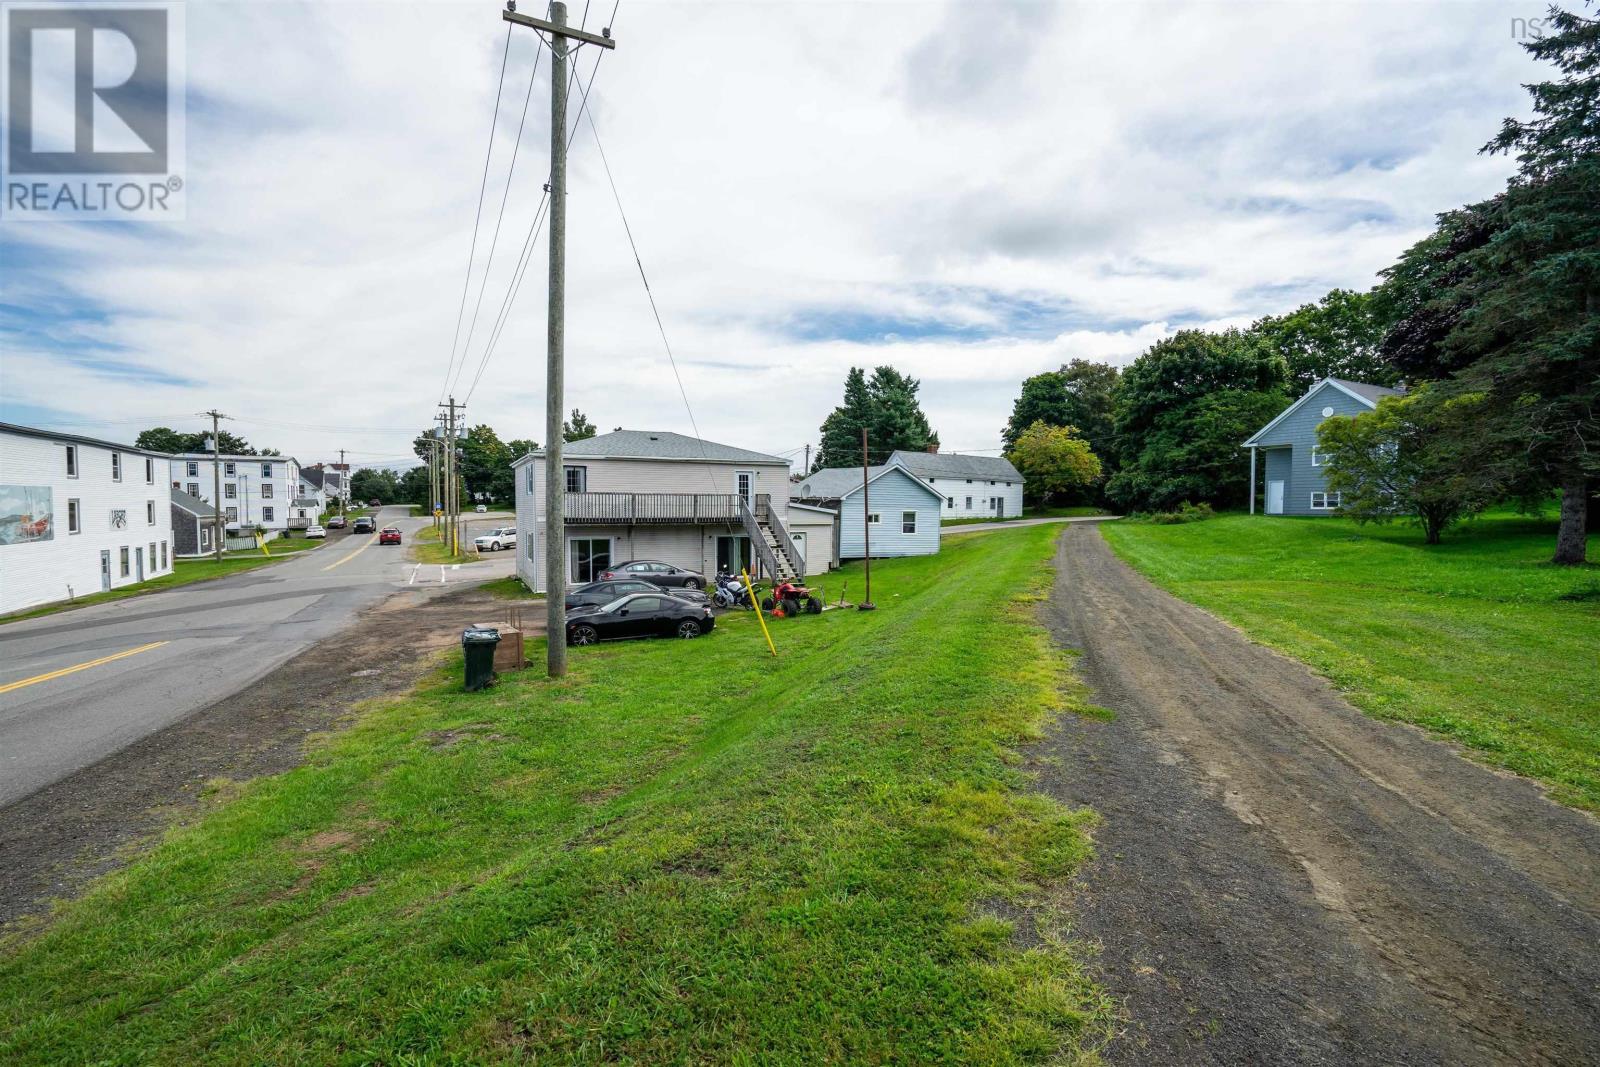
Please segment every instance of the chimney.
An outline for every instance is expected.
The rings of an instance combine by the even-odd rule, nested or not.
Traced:
[[[925,447],[925,451],[929,454],[938,454],[939,448],[938,443],[934,441],[930,441]]]

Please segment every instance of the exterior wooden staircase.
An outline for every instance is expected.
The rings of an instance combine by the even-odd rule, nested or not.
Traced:
[[[797,549],[782,522],[771,508],[769,494],[759,494],[754,509],[744,506],[740,508],[742,523],[758,556],[775,582],[802,580],[805,572],[805,559]]]

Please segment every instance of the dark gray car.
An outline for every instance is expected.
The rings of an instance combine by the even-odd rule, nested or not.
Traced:
[[[604,581],[638,579],[662,588],[682,588],[701,591],[705,586],[705,579],[701,574],[660,561],[646,560],[634,560],[611,565],[598,576],[599,580]]]

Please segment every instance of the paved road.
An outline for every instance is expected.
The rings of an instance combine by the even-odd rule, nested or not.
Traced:
[[[1473,764],[1415,729],[1366,718],[1305,667],[1256,645],[1210,615],[1161,591],[1114,557],[1096,528],[1063,530],[1049,617],[1063,642],[1083,652],[1080,665],[1097,702],[1116,717],[1061,721],[1036,761],[1042,786],[1071,804],[1092,806],[1105,817],[1071,917],[1078,935],[1102,942],[1101,979],[1128,1007],[1128,1033],[1106,1056],[1112,1064],[1600,1064],[1600,822],[1546,800],[1536,784]]]
[[[349,625],[358,612],[391,596],[425,597],[454,585],[507,575],[513,570],[513,552],[455,568],[412,563],[406,549],[377,545],[375,535],[337,535],[322,547],[279,564],[224,579],[0,626],[0,687],[88,664],[96,664],[0,693],[0,807],[9,804],[215,702],[236,694],[290,657]],[[403,508],[380,512],[380,525],[398,525],[408,541],[429,520],[402,518]],[[474,528],[504,523],[499,516],[472,516]]]
[[[1073,517],[1041,517],[980,523],[948,525],[941,525],[941,537],[964,533],[989,531],[1046,524],[1060,524],[1097,523],[1109,521],[1122,517],[1115,515],[1097,515]]]

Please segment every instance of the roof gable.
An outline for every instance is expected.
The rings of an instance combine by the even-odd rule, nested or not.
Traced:
[[[789,461],[779,457],[666,431],[620,430],[586,439],[564,443],[562,451],[564,458],[579,459],[621,458],[692,462],[749,463],[788,465]],[[542,457],[546,452],[540,448],[512,462],[514,466],[532,457]]]
[[[790,487],[791,499],[845,499],[863,487],[862,468],[826,468],[815,472]],[[942,503],[943,497],[937,490],[915,474],[902,466],[893,463],[867,468],[866,482],[868,486],[889,473],[895,472],[911,481]]]
[[[897,450],[890,455],[888,463],[901,465],[922,479],[946,477],[950,478],[1022,481],[1022,476],[1010,461],[1000,456],[991,457],[956,453],[933,453]]]
[[[1385,396],[1400,395],[1400,390],[1364,383],[1359,383],[1328,377],[1311,386],[1303,396],[1291,404],[1243,443],[1243,448],[1257,445],[1277,426],[1326,389],[1333,389],[1355,400],[1369,409],[1376,409],[1378,400]]]

